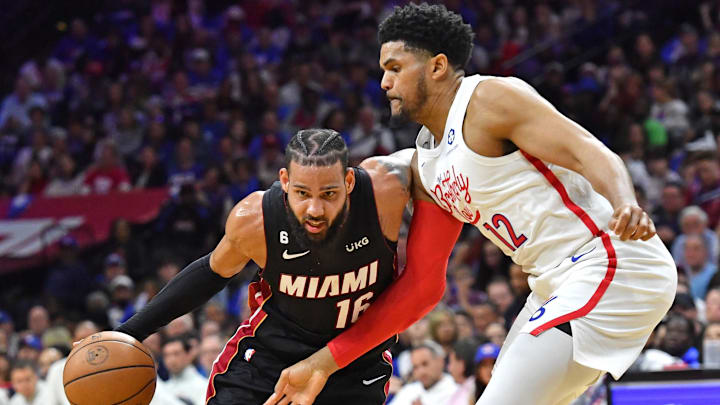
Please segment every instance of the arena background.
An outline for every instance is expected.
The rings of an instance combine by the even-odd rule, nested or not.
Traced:
[[[215,1],[191,0],[42,2],[33,0],[3,3],[0,13],[0,228],[0,389],[10,389],[9,366],[19,358],[37,362],[41,375],[55,357],[66,354],[77,323],[90,318],[103,329],[112,328],[137,310],[189,261],[210,251],[222,235],[224,219],[232,205],[254,190],[266,188],[274,181],[286,141],[300,128],[329,127],[340,132],[348,144],[352,162],[412,146],[417,127],[388,128],[388,104],[379,85],[377,25],[400,1]],[[642,205],[652,214],[659,232],[677,262],[681,280],[675,306],[631,371],[695,370],[672,378],[691,381],[718,376],[707,370],[720,368],[720,275],[716,274],[719,253],[720,185],[717,136],[720,132],[720,1],[467,0],[443,2],[473,26],[477,38],[467,74],[515,75],[529,82],[559,110],[584,126],[626,161]],[[475,230],[467,227],[450,260],[447,295],[438,309],[403,335],[395,351],[396,389],[413,378],[404,349],[429,337],[448,350],[459,337],[501,344],[508,326],[528,291],[521,273]],[[245,286],[256,270],[252,265],[210,303],[156,337],[150,344],[161,361],[162,338],[186,334],[195,345],[188,359],[204,374],[219,340],[222,344],[247,315]],[[608,391],[599,384],[576,403],[605,404]],[[678,385],[658,400],[699,391]],[[718,390],[679,403],[711,403]]]

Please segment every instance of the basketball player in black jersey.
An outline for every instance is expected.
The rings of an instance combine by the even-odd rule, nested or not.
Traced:
[[[238,203],[229,214],[224,236],[212,253],[190,264],[138,313],[117,329],[141,340],[176,317],[201,305],[221,289],[252,260],[262,269],[258,280],[251,285],[250,303],[253,314],[228,342],[214,364],[207,391],[207,405],[262,404],[273,391],[274,385],[283,369],[321,349],[333,338],[352,324],[396,277],[396,243],[404,209],[410,197],[410,173],[408,164],[391,156],[367,159],[356,168],[347,168],[347,147],[337,132],[325,128],[299,131],[286,146],[285,167],[279,171],[279,180],[268,190],[253,193]],[[386,385],[393,371],[386,350],[396,341],[393,336],[329,377],[326,386],[313,403],[320,404],[383,404],[387,394]]]

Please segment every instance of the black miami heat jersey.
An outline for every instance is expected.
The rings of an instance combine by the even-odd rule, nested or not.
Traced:
[[[370,176],[363,169],[355,168],[356,181],[355,186],[349,197],[350,202],[345,221],[331,241],[319,248],[303,246],[293,238],[286,195],[277,181],[265,194],[262,201],[267,254],[266,266],[261,273],[262,279],[269,284],[272,294],[264,309],[270,316],[279,316],[311,333],[328,338],[332,338],[354,323],[360,315],[394,279],[395,273],[396,242],[387,241],[380,227]]]

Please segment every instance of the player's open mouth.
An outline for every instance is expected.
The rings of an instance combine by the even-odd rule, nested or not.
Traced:
[[[318,233],[322,231],[325,227],[326,222],[322,221],[317,222],[315,221],[306,221],[305,224],[305,228],[308,232],[313,233]]]

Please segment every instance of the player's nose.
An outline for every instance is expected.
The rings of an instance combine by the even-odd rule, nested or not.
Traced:
[[[324,210],[322,202],[319,198],[315,198],[317,199],[311,199],[308,206],[307,211],[307,215],[308,215],[315,218],[322,217],[324,213]]]
[[[387,91],[391,89],[393,85],[392,81],[386,71],[383,75],[381,82],[381,88],[386,91]]]

